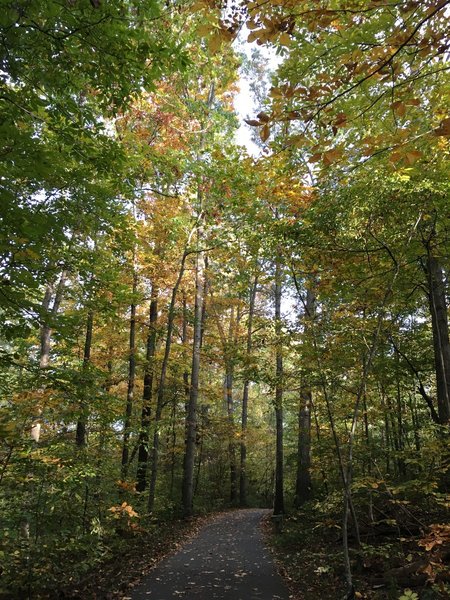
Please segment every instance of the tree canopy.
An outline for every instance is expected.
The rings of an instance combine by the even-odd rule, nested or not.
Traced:
[[[286,562],[301,554],[303,529],[311,518],[323,541],[339,529],[341,571],[322,587],[362,598],[398,598],[406,587],[422,586],[423,598],[447,597],[450,528],[447,524],[449,489],[450,351],[448,320],[450,256],[449,1],[268,0],[221,3],[213,1],[1,0],[0,134],[0,467],[1,545],[0,598],[80,597],[82,582],[137,540],[169,535],[167,522],[228,507],[266,506],[287,515]],[[235,134],[241,124],[234,105],[244,76],[251,83],[246,124],[260,147],[259,156],[250,155]],[[270,67],[273,52],[281,58],[276,69]],[[395,574],[385,557],[400,563]]]

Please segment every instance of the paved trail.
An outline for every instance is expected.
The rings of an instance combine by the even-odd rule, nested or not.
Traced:
[[[130,593],[133,600],[266,600],[289,600],[289,594],[284,583],[276,571],[272,560],[263,543],[260,525],[261,518],[269,511],[258,509],[248,509],[223,514],[216,517],[208,524],[202,528],[199,534],[174,555],[161,563]]]

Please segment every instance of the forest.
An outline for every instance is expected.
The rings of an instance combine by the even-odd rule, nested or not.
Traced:
[[[354,598],[405,600],[450,598],[450,431],[450,348],[448,318],[450,259],[450,0],[6,0],[0,0],[0,228],[0,598],[126,598],[123,589],[113,596],[82,587],[120,560],[123,573],[132,573],[144,545],[152,556],[190,532],[195,520],[213,512],[243,507],[271,507],[280,531],[266,534],[293,590],[301,599]],[[250,90],[244,124],[234,105],[245,81]],[[235,133],[244,128],[256,151],[251,152]]]

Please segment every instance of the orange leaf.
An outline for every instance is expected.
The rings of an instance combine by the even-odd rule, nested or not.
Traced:
[[[260,133],[260,137],[263,142],[266,142],[270,135],[270,128],[266,123],[262,129],[261,129]]]
[[[334,126],[337,127],[344,127],[347,121],[347,115],[344,113],[340,113],[336,116],[336,120],[334,122]]]
[[[326,151],[323,155],[323,160],[326,165],[330,165],[338,160],[342,157],[343,152],[340,148],[336,148]]]
[[[316,163],[320,161],[322,158],[322,153],[314,153],[308,160],[308,162],[312,163]]]
[[[413,164],[422,157],[422,152],[421,152],[417,150],[413,150],[406,153],[405,157],[408,163],[411,165]]]
[[[270,120],[270,116],[266,113],[265,112],[261,112],[257,114],[257,117],[261,122],[266,123]]]
[[[399,162],[402,159],[403,155],[399,152],[394,152],[390,155],[389,160],[390,162],[395,163]]]
[[[447,117],[440,123],[439,127],[434,130],[434,134],[437,136],[443,136],[445,137],[450,136],[450,117]]]
[[[251,126],[258,126],[262,125],[262,122],[258,121],[260,120],[250,119],[244,119],[244,122]]]
[[[405,104],[409,106],[419,106],[420,104],[420,100],[417,98],[413,98],[405,100]]]
[[[392,104],[392,107],[394,111],[398,116],[402,117],[405,115],[406,111],[406,106],[404,102],[402,101],[397,101]]]

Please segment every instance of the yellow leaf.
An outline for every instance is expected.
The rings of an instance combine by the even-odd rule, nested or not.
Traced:
[[[218,32],[213,35],[208,41],[208,47],[211,53],[216,53],[221,47],[223,40],[222,36],[220,32]]]
[[[207,24],[202,24],[197,28],[197,32],[199,36],[204,37],[210,34],[211,30],[211,26]]]
[[[294,135],[293,135],[288,138],[287,143],[289,146],[293,146],[297,148],[301,148],[308,144],[308,140],[305,135],[298,134]]]
[[[269,92],[269,95],[274,98],[281,98],[283,97],[283,93],[281,89],[277,87],[272,87]]]
[[[196,12],[205,8],[206,8],[206,4],[200,0],[201,1],[196,2],[190,7],[189,11],[192,12]]]
[[[279,38],[279,43],[284,46],[290,46],[292,42],[292,38],[286,33],[282,33]]]

